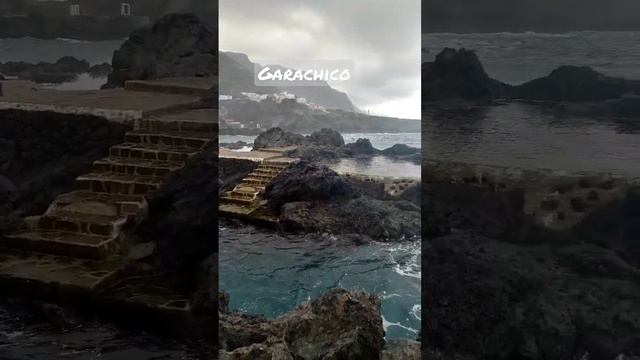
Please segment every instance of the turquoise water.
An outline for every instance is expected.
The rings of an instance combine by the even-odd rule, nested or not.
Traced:
[[[406,242],[399,244],[374,243],[359,246],[342,243],[339,237],[325,235],[285,236],[247,226],[238,227],[221,223],[220,230],[219,283],[220,289],[230,293],[230,307],[247,313],[260,314],[273,318],[293,309],[300,303],[323,294],[333,288],[366,291],[380,296],[383,320],[387,339],[400,338],[416,339],[420,328],[421,311],[420,288],[420,241]]]

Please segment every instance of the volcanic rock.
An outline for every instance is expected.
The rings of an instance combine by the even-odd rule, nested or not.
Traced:
[[[334,289],[321,297],[302,304],[296,309],[274,320],[270,321],[262,317],[237,314],[220,314],[219,330],[220,358],[225,359],[319,359],[379,359],[384,343],[384,333],[380,311],[380,303],[377,297],[361,293],[353,293],[340,289]]]
[[[102,87],[110,88],[123,86],[126,80],[146,80],[170,77],[182,77],[211,76],[217,74],[217,63],[218,41],[217,33],[201,22],[199,18],[192,14],[170,14],[165,16],[152,25],[135,30],[118,50],[114,52],[112,61],[113,71],[109,76],[108,82]]]
[[[631,93],[635,90],[640,92],[640,86],[630,81],[620,78],[609,77],[597,72],[591,68],[587,67],[571,66],[561,66],[551,72],[548,76],[533,80],[519,86],[513,87],[512,92],[513,96],[529,100],[562,101],[575,102],[598,101],[620,98],[627,93]]]
[[[426,62],[422,64],[422,101],[435,101],[447,99],[480,100],[491,100],[501,96],[508,86],[490,78],[485,71],[483,66],[474,51],[463,49],[456,50],[450,48],[446,48],[438,54],[433,62]]]
[[[0,72],[10,76],[16,76],[21,79],[33,81],[37,83],[58,83],[69,82],[75,80],[78,74],[85,73],[90,71],[90,65],[87,61],[77,59],[71,56],[64,56],[54,63],[40,62],[36,64],[26,63],[21,61],[17,62],[8,62],[0,64]]]
[[[254,149],[258,150],[262,148],[275,147],[286,147],[290,146],[301,145],[304,141],[304,136],[285,131],[278,127],[274,127],[267,130],[267,131],[260,133],[254,141]]]

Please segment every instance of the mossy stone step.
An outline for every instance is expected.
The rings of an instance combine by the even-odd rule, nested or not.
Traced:
[[[125,141],[130,143],[151,144],[159,144],[173,146],[182,146],[189,147],[200,150],[213,141],[216,138],[211,134],[206,134],[190,132],[161,132],[139,131],[130,131],[125,134]]]
[[[69,256],[77,258],[100,260],[98,259],[104,259],[116,252],[119,244],[117,235],[103,236],[82,234],[74,232],[61,231],[57,230],[31,229],[16,232],[4,235],[0,243],[6,247],[26,250],[49,254]]]
[[[3,249],[0,253],[0,293],[6,296],[32,297],[47,301],[73,302],[74,301],[82,303],[91,299],[94,293],[113,281],[123,266],[123,260],[116,256],[99,261],[94,261],[69,257],[9,249]]]
[[[94,162],[93,167],[93,172],[111,172],[136,175],[155,176],[167,176],[176,171],[184,167],[184,161],[174,161],[154,160],[120,157],[109,157]]]
[[[101,193],[136,195],[144,195],[159,188],[165,178],[154,176],[133,175],[110,172],[103,172],[101,173],[92,173],[79,176],[76,180],[76,185],[78,189]]]
[[[173,146],[169,145],[126,142],[122,144],[112,146],[109,151],[109,155],[114,157],[127,158],[168,161],[186,161],[198,154],[200,150],[192,147],[184,146]]]
[[[236,197],[228,195],[225,195],[220,198],[221,204],[227,203],[229,204],[233,204],[245,206],[251,206],[256,203],[256,198]]]
[[[46,230],[54,230],[63,231],[88,235],[109,236],[116,234],[120,227],[127,223],[129,216],[106,215],[60,210],[53,210],[42,215],[39,219],[38,223],[39,229]]]
[[[59,195],[52,203],[47,212],[56,211],[65,211],[78,213],[82,213],[88,215],[101,215],[114,217],[129,216],[134,216],[146,210],[147,204],[144,196],[136,195],[99,193],[83,190],[77,190],[71,192]]]

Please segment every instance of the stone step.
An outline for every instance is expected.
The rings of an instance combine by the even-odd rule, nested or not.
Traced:
[[[262,165],[260,165],[254,169],[254,171],[259,170],[257,171],[269,172],[269,173],[277,175],[284,171],[284,168],[281,168],[269,167]]]
[[[59,195],[51,204],[47,213],[58,211],[81,213],[88,215],[97,215],[113,217],[134,217],[142,212],[146,211],[147,205],[145,198],[140,195],[132,195],[116,194],[100,193],[83,190],[77,190],[72,192]]]
[[[257,178],[251,177],[247,177],[242,180],[242,183],[244,183],[248,185],[255,186],[253,185],[261,186],[263,187],[269,183],[269,181],[264,179]]]
[[[5,296],[26,297],[33,297],[43,301],[66,302],[71,302],[83,304],[90,300],[95,292],[113,281],[121,269],[123,263],[121,259],[115,256],[98,261],[10,249],[3,249],[0,255],[0,293]]]
[[[257,168],[253,170],[252,173],[258,174],[262,176],[270,176],[274,177],[280,174],[281,172],[282,171],[274,170],[268,170]]]
[[[199,153],[199,149],[185,146],[173,146],[158,144],[125,143],[117,145],[111,147],[109,152],[110,156],[124,158],[130,158],[167,161],[186,161]]]
[[[255,203],[256,199],[245,198],[241,198],[235,197],[231,195],[225,195],[220,198],[220,202],[223,203],[227,203],[236,204],[244,206],[251,206]]]
[[[240,196],[242,196],[249,197],[247,196],[256,197],[259,192],[254,186],[245,184],[238,184],[230,193],[236,194]]]
[[[250,178],[260,180],[267,182],[269,182],[273,180],[276,176],[268,175],[263,175],[260,173],[256,173],[255,171],[250,173],[249,173],[247,178]]]
[[[213,121],[178,120],[170,119],[172,120],[166,120],[158,118],[144,118],[136,121],[134,128],[137,131],[160,132],[194,132],[204,134],[209,134],[213,137],[217,134],[218,128],[217,122]]]
[[[126,174],[150,176],[167,176],[176,171],[184,167],[184,161],[174,161],[152,160],[134,158],[118,157],[108,157],[94,162],[93,172],[110,172]]]
[[[125,142],[144,144],[159,144],[173,146],[179,146],[190,147],[196,149],[201,149],[216,139],[213,134],[206,134],[190,132],[171,132],[167,131],[163,132],[156,132],[144,131],[140,131],[130,131],[125,134]]]
[[[124,174],[109,172],[104,172],[100,173],[92,173],[79,176],[76,180],[76,185],[79,190],[88,190],[93,192],[114,194],[137,195],[143,195],[156,190],[161,186],[164,179],[162,177]]]
[[[38,223],[39,230],[62,231],[88,235],[107,236],[111,236],[116,235],[118,231],[128,220],[128,216],[120,216],[84,213],[72,211],[55,209],[46,213],[39,218]]]
[[[0,242],[3,246],[13,248],[49,254],[69,256],[71,257],[89,259],[103,259],[113,254],[117,251],[118,245],[117,236],[104,236],[80,234],[75,232],[71,232],[55,230],[45,230],[31,229],[8,234],[4,236]]]
[[[269,166],[273,166],[285,168],[290,166],[292,162],[273,160],[264,160],[261,164],[267,165]]]

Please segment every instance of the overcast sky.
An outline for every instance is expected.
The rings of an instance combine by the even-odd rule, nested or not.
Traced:
[[[352,60],[356,66],[350,81],[330,84],[337,89],[345,92],[357,107],[372,114],[405,118],[420,119],[420,49],[421,43],[420,0],[275,0],[265,1],[243,0],[220,0],[219,25],[220,48],[225,51],[236,51],[248,54],[252,61],[264,64],[279,62],[284,66],[295,67],[295,59],[324,60],[331,59]],[[281,63],[287,59],[292,59],[292,64]]]

